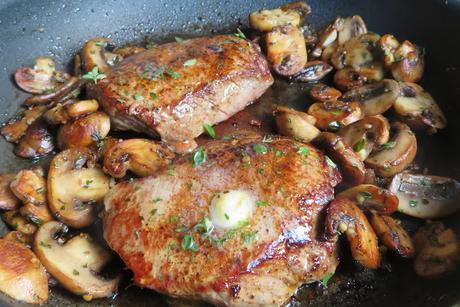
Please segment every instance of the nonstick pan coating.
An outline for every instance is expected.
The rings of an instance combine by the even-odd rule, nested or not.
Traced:
[[[256,9],[276,7],[286,1],[228,0],[219,1],[211,0],[163,1],[155,0],[122,1],[110,0],[103,1],[79,0],[57,1],[1,0],[0,5],[0,121],[4,122],[16,112],[26,95],[17,89],[11,79],[12,74],[18,66],[33,64],[34,57],[48,54],[67,67],[86,39],[97,36],[109,36],[118,44],[152,39],[158,41],[167,40],[175,35],[187,37],[219,33],[232,33],[237,26],[247,28],[247,15]],[[416,160],[420,165],[428,168],[431,174],[451,176],[460,180],[460,139],[456,133],[460,133],[460,37],[457,32],[460,28],[460,2],[456,0],[375,0],[311,0],[312,11],[309,22],[318,28],[325,25],[337,15],[346,16],[356,14],[363,16],[370,30],[382,34],[391,33],[402,39],[409,39],[426,48],[426,70],[421,84],[438,100],[448,118],[450,126],[433,137],[417,135],[420,148]],[[383,270],[373,272],[353,267],[346,253],[330,287],[326,290],[321,290],[313,285],[300,289],[291,304],[297,306],[449,306],[460,301],[460,272],[444,279],[432,281],[424,281],[417,278],[410,264],[390,257],[391,271]],[[59,288],[53,289],[47,306],[109,306],[157,306],[190,304],[173,300],[149,290],[141,290],[130,286],[128,281],[117,298],[84,303],[81,299]],[[277,81],[261,100],[248,109],[262,119],[270,121],[268,105],[275,102],[290,105],[304,111],[311,102],[306,95],[307,86],[301,85],[288,86],[285,81]],[[0,172],[16,171],[32,164],[14,156],[11,145],[1,139],[0,144]],[[460,234],[459,214],[446,220]],[[9,299],[0,295],[0,306],[15,304]],[[5,225],[0,223],[0,234],[6,231]],[[416,225],[417,221],[408,220],[409,225]]]

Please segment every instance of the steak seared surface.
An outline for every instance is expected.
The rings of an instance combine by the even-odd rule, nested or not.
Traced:
[[[203,124],[214,124],[227,119],[244,108],[262,95],[273,82],[267,63],[258,46],[247,40],[228,35],[189,39],[182,42],[167,43],[127,58],[106,73],[107,77],[88,89],[90,95],[98,99],[105,110],[111,117],[114,127],[123,130],[132,130],[160,136],[164,141],[172,144],[192,140],[203,132]]]
[[[134,281],[137,285],[176,297],[205,300],[214,304],[236,306],[259,305],[279,305],[285,302],[301,284],[320,280],[327,274],[335,271],[338,261],[335,242],[326,242],[321,239],[322,227],[321,217],[326,205],[334,196],[333,187],[341,180],[337,170],[329,167],[323,154],[313,147],[282,137],[275,137],[268,142],[259,135],[252,134],[232,140],[210,142],[203,147],[208,156],[206,162],[195,167],[188,155],[180,159],[171,167],[154,176],[116,184],[106,197],[103,222],[105,239],[113,250],[117,252],[134,274]],[[211,200],[217,193],[231,190],[246,190],[254,199],[263,201],[261,205],[254,206],[253,214],[246,225],[232,230],[215,229],[206,234],[196,226],[208,217]],[[183,246],[185,236],[191,236],[196,244],[193,251]]]

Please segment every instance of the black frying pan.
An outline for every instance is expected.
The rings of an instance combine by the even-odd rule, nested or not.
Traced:
[[[97,36],[111,36],[117,44],[147,39],[166,40],[174,35],[187,36],[197,36],[221,32],[233,32],[238,24],[245,28],[248,13],[257,9],[275,7],[286,1],[228,0],[224,1],[202,0],[175,1],[159,0],[116,1],[74,0],[52,1],[0,0],[0,121],[5,121],[14,114],[26,96],[15,87],[10,76],[18,66],[31,65],[37,55],[49,55],[56,58],[57,63],[68,65],[85,40]],[[458,0],[387,0],[383,1],[355,0],[311,0],[312,13],[308,21],[318,27],[324,26],[336,15],[344,16],[358,14],[362,16],[371,30],[381,34],[392,33],[402,39],[407,38],[426,48],[426,69],[422,84],[439,102],[447,115],[449,122],[449,128],[432,137],[417,135],[420,148],[416,159],[420,164],[429,168],[431,174],[444,175],[460,179],[460,139],[456,134],[460,129],[460,59],[459,55],[460,4]],[[346,254],[328,290],[323,291],[312,285],[300,289],[291,304],[295,306],[301,305],[336,306],[449,306],[460,301],[460,272],[445,279],[430,281],[419,280],[414,274],[410,264],[390,257],[391,273],[387,269],[373,272],[353,267]],[[59,288],[53,288],[48,306],[81,305],[158,306],[180,303],[150,291],[129,287],[112,300],[100,300],[89,304]],[[274,102],[289,104],[304,111],[310,102],[303,85],[295,85],[286,90],[288,84],[278,80],[269,92],[250,109],[263,119],[268,113],[268,105]],[[0,144],[0,171],[16,171],[27,166],[31,163],[17,158],[12,154],[12,146],[1,139]],[[460,234],[459,214],[446,220]],[[0,305],[13,305],[12,301],[5,297],[0,297]],[[6,231],[5,226],[0,223],[0,232]]]

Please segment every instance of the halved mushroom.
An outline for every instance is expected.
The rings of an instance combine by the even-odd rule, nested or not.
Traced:
[[[48,278],[45,269],[38,259],[30,249],[23,244],[16,241],[4,239],[0,239],[0,291],[16,300],[32,304],[42,304],[48,300]]]
[[[377,269],[380,265],[380,255],[376,235],[365,215],[363,213],[352,201],[347,198],[336,198],[328,205],[325,223],[326,229],[326,234],[330,239],[340,234],[345,233],[350,246],[351,253],[354,259],[362,265],[372,269]]]
[[[310,142],[320,134],[320,131],[314,126],[316,119],[306,113],[297,111],[287,107],[274,105],[274,114],[278,132],[282,135],[293,137],[300,140],[304,142]]]
[[[38,226],[40,226],[45,223],[54,219],[50,212],[47,205],[48,204],[36,205],[32,203],[27,203],[19,209],[20,214],[28,220],[37,225]]]
[[[417,275],[426,278],[439,278],[452,272],[457,268],[460,257],[460,243],[455,233],[449,228],[446,229],[442,223],[438,222],[436,223],[428,224],[417,231],[414,237],[414,241],[417,249],[417,255],[414,264],[414,268]]]
[[[328,73],[332,71],[333,67],[327,63],[318,60],[307,62],[305,66],[298,73],[290,78],[295,81],[307,82],[311,82],[320,80],[325,77]]]
[[[320,59],[325,62],[327,62],[329,63],[331,59],[333,54],[334,54],[338,47],[338,45],[337,40],[331,43],[321,51],[321,55]],[[316,50],[315,48],[314,51]]]
[[[336,197],[345,197],[355,201],[361,208],[376,211],[381,214],[391,214],[398,210],[398,205],[399,201],[397,196],[390,191],[371,184],[360,184],[339,193]]]
[[[168,166],[175,157],[175,154],[163,144],[159,142],[145,139],[131,139],[118,142],[109,148],[104,158],[104,171],[113,177],[117,178],[121,178],[125,176],[127,171],[131,171],[137,175],[143,177],[154,174],[159,170]]]
[[[297,74],[304,68],[307,61],[307,54],[305,42],[303,35],[299,28],[297,26],[289,25],[284,25],[286,26],[277,27],[265,35],[265,39],[267,48],[267,59],[275,72],[283,76],[291,76]]]
[[[43,120],[39,119],[32,124],[27,130],[26,133],[15,148],[14,153],[18,156],[25,158],[37,158],[48,154],[54,150],[54,141],[53,137],[48,128]]]
[[[362,35],[367,33],[367,29],[366,25],[363,20],[359,15],[355,15],[342,19],[342,25],[338,32],[338,42],[340,46],[344,44],[351,39],[355,37],[358,37]]]
[[[310,96],[316,100],[323,102],[331,100],[336,100],[343,95],[342,94],[339,90],[338,90],[332,87],[328,86],[324,84],[315,84],[310,91]]]
[[[103,112],[96,112],[78,119],[73,122],[61,126],[58,131],[57,138],[58,146],[62,149],[74,147],[85,147],[106,137],[110,129],[110,119],[108,115]]]
[[[23,244],[29,247],[30,246],[31,246],[33,239],[33,235],[28,235],[20,232],[20,231],[12,230],[14,231],[10,231],[6,234],[3,237],[4,240],[8,240],[18,242]]]
[[[111,179],[99,168],[95,167],[96,156],[89,148],[71,148],[61,152],[55,156],[51,162],[48,177],[48,199],[50,210],[61,220],[68,225],[75,228],[79,228],[88,226],[92,224],[96,217],[96,212],[95,203],[101,202],[106,194],[109,190],[111,183]]]
[[[81,54],[84,68],[86,72],[91,71],[96,66],[101,74],[105,72],[110,68],[106,61],[105,53],[105,49],[110,42],[110,39],[103,37],[96,37],[86,42],[82,50]]]
[[[346,103],[341,101],[326,101],[322,103],[321,102],[312,104],[308,109],[308,113],[316,119],[316,126],[321,129],[329,129],[335,131],[339,129],[340,127],[345,126],[357,121],[363,117],[361,109],[359,103],[355,102]]]
[[[19,67],[15,73],[15,80],[18,86],[25,91],[34,94],[40,94],[54,92],[59,83],[64,83],[69,78],[68,74],[61,72],[55,70],[55,63],[53,59],[46,57],[37,57],[33,68],[29,67]]]
[[[319,38],[315,48],[311,53],[311,57],[317,58],[321,56],[322,60],[325,61],[322,54],[326,48],[330,46],[337,41],[338,34],[338,30],[342,27],[342,18],[336,16],[335,20],[324,29],[319,36]],[[329,52],[333,50],[329,50],[328,54]]]
[[[61,285],[74,294],[82,296],[85,300],[89,301],[93,299],[102,298],[111,296],[117,289],[121,277],[106,279],[98,275],[111,259],[110,253],[92,239],[88,234],[82,233],[67,240],[63,237],[69,229],[63,224],[55,221],[51,221],[41,226],[36,235],[34,240],[33,249],[42,263],[50,274],[59,281]]]
[[[344,142],[342,138],[333,133],[327,132],[323,132],[313,141],[316,145],[325,150],[328,155],[331,156],[332,160],[338,163],[339,167],[347,182],[351,184],[356,185],[363,183],[365,176],[365,168],[363,163],[349,145]]]
[[[71,100],[67,101],[62,104],[58,104],[54,107],[50,109],[43,115],[46,121],[52,124],[65,124],[69,121],[80,117],[86,115],[93,113],[97,111],[99,107],[97,100],[93,99],[76,101],[78,100]]]
[[[9,121],[6,125],[1,128],[0,132],[5,138],[9,142],[17,142],[25,135],[27,130],[31,124],[39,118],[46,110],[46,106],[36,106],[25,110],[20,114]]]
[[[415,129],[428,129],[432,132],[436,132],[436,130],[445,128],[447,124],[446,118],[439,106],[429,93],[425,91],[422,87],[414,83],[404,82],[400,82],[400,94],[397,98],[394,104],[394,109],[401,119]]]
[[[67,123],[70,119],[69,115],[67,114],[65,106],[68,104],[75,102],[76,100],[72,99],[61,103],[59,103],[45,112],[43,115],[43,117],[49,124],[54,125],[63,124]]]
[[[389,139],[390,126],[386,118],[380,115],[368,116],[354,123],[339,129],[338,133],[348,145],[352,146],[353,150],[357,153],[361,160],[364,161],[369,156],[375,145],[381,145],[387,143]]]
[[[426,175],[420,174],[401,173],[394,176],[389,186],[390,190],[397,195],[400,201],[399,211],[410,216],[427,219],[432,219],[445,217],[452,214],[460,209],[460,183],[452,178]]]
[[[406,40],[402,44],[398,46],[394,53],[394,57],[395,61],[391,66],[391,71],[394,78],[399,81],[410,82],[416,82],[420,80],[423,74],[424,68],[424,58],[422,52],[422,50],[412,43]]]
[[[391,68],[391,65],[395,62],[395,58],[394,54],[395,50],[399,47],[400,43],[399,42],[394,36],[390,34],[386,34],[381,37],[379,42],[380,46],[380,48],[383,52],[383,60],[386,68]]]
[[[400,255],[402,257],[407,258],[412,258],[415,254],[415,250],[414,246],[410,237],[399,221],[387,215],[380,215],[376,213],[372,213],[370,221],[377,235],[386,247]]]
[[[339,41],[339,46],[334,53],[331,58],[331,62],[336,69],[342,69],[346,67],[350,67],[357,68],[370,63],[374,61],[376,52],[375,47],[376,43],[380,40],[380,35],[373,33],[367,33],[356,37],[354,37],[349,40],[342,46],[341,46]],[[339,38],[340,40],[340,30],[339,32]]]
[[[138,53],[145,51],[147,49],[140,46],[127,46],[123,47],[114,49],[114,53],[119,55],[123,58],[125,58]]]
[[[264,32],[268,32],[272,31],[277,27],[289,25],[296,27],[300,25],[300,14],[295,10],[284,10],[280,8],[275,9],[255,11],[249,15],[249,23],[252,28],[259,31]]]
[[[15,196],[25,203],[32,203],[38,205],[44,204],[46,201],[46,181],[43,175],[43,170],[39,168],[37,169],[27,169],[19,171],[15,177],[15,179],[11,182],[10,187]]]
[[[37,228],[36,224],[30,223],[22,216],[21,216],[17,210],[13,210],[11,211],[7,211],[1,214],[2,217],[5,222],[14,229],[26,235],[32,235],[36,232]]]
[[[10,188],[10,186],[11,182],[15,179],[16,175],[17,174],[11,173],[7,173],[3,174],[0,174],[0,209],[3,210],[14,210],[18,208],[20,204],[20,200],[14,195]]]
[[[392,126],[394,132],[390,142],[384,144],[379,147],[379,151],[373,152],[365,161],[367,166],[374,169],[379,176],[386,177],[390,177],[406,169],[413,160],[417,151],[417,142],[414,134],[407,125],[396,121]]]
[[[49,108],[55,104],[63,102],[69,99],[78,97],[81,89],[86,82],[84,79],[74,76],[73,76],[66,80],[61,86],[57,87],[54,92],[31,96],[26,99],[23,104],[27,106],[40,105],[47,105]]]
[[[393,106],[394,102],[399,97],[400,87],[396,81],[388,79],[381,80],[382,81],[359,87],[344,93],[341,99],[344,101],[356,101],[360,102],[362,110],[366,116],[377,115],[383,113]]]

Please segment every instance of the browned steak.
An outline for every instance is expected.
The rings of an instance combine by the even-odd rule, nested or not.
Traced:
[[[261,136],[247,136],[237,140],[209,142],[204,147],[209,159],[196,168],[188,156],[158,175],[117,184],[105,199],[104,236],[108,243],[121,257],[134,274],[134,280],[137,285],[178,297],[203,300],[220,305],[242,306],[253,305],[279,305],[285,302],[301,284],[321,280],[325,275],[334,271],[338,262],[335,243],[321,240],[322,227],[319,217],[334,194],[333,188],[339,180],[338,172],[328,165],[323,154],[313,147],[282,137],[274,137],[271,142],[263,143]],[[218,193],[233,190],[246,191],[256,200],[253,213],[244,226],[230,230],[216,228],[204,234],[203,219],[209,216],[211,199]],[[187,235],[192,237],[196,244],[191,249]]]
[[[247,40],[228,35],[215,36],[190,39],[183,42],[168,43],[127,58],[107,72],[107,77],[88,89],[91,95],[97,98],[111,117],[115,127],[124,130],[132,130],[160,136],[163,140],[172,144],[192,140],[203,132],[203,124],[213,124],[223,121],[242,109],[262,95],[273,82],[267,63],[258,46]]]

